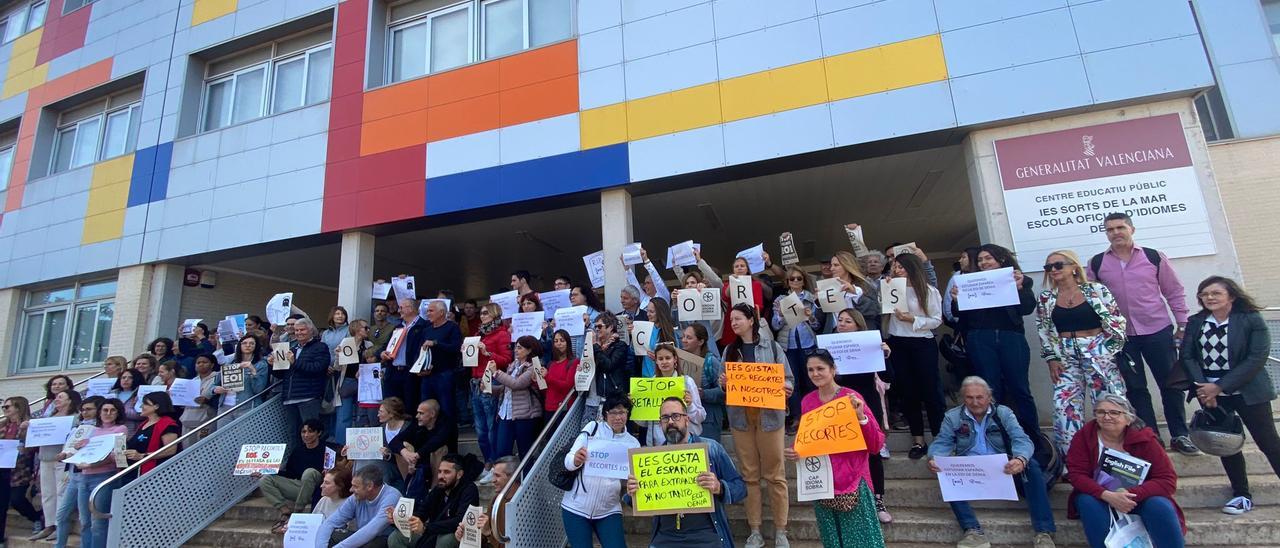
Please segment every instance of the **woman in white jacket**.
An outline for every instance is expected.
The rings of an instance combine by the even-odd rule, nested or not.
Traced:
[[[570,548],[593,548],[593,531],[602,548],[626,548],[621,509],[622,480],[586,474],[584,467],[590,458],[588,450],[588,440],[610,443],[617,452],[640,447],[639,441],[625,430],[632,404],[624,394],[607,397],[602,408],[603,422],[593,420],[584,426],[564,460],[566,470],[581,470],[573,488],[565,493],[561,503],[564,527]]]

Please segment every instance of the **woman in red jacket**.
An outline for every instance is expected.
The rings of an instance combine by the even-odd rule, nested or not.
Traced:
[[[544,401],[544,409],[548,416],[556,411],[562,402],[574,388],[576,372],[579,361],[572,353],[571,337],[566,330],[557,330],[552,334],[545,379],[547,386]]]
[[[1067,454],[1067,478],[1073,487],[1068,504],[1068,518],[1081,519],[1090,547],[1103,548],[1111,525],[1111,508],[1119,513],[1140,515],[1155,548],[1183,548],[1186,528],[1183,513],[1173,497],[1177,484],[1177,476],[1171,461],[1153,432],[1138,419],[1130,403],[1122,396],[1107,393],[1095,405],[1094,414],[1096,418],[1087,423],[1073,438]],[[1127,478],[1122,474],[1110,474],[1103,470],[1103,461],[1111,459],[1145,461],[1138,468],[1148,468],[1145,479]]]
[[[732,267],[732,275],[751,277],[752,303],[757,314],[763,310],[764,298],[764,288],[759,280],[751,276],[750,268],[746,259],[738,256],[734,261]],[[730,294],[732,283],[726,282],[721,288],[722,308],[724,312],[724,325],[729,326],[729,314],[733,307],[733,301]],[[725,348],[737,338],[731,329],[725,329],[719,342],[719,348]]]
[[[471,403],[478,444],[486,463],[486,472],[477,480],[482,484],[492,483],[492,467],[498,457],[496,449],[497,443],[496,435],[497,401],[491,393],[485,393],[480,384],[486,368],[483,366],[490,361],[494,362],[499,370],[505,370],[512,360],[511,339],[509,331],[502,319],[502,308],[495,303],[488,303],[481,308],[479,315],[481,325],[477,334],[482,338],[477,348],[480,354],[478,360],[480,366],[471,368],[471,380],[470,387]]]

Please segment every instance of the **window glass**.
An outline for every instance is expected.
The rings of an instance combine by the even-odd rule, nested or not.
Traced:
[[[111,329],[114,309],[113,302],[106,302],[99,304],[97,317],[95,339],[95,346],[92,360],[95,364],[104,361],[108,354]]]
[[[14,147],[11,146],[0,149],[0,192],[6,189],[11,175]]]
[[[275,56],[280,57],[306,50],[319,45],[324,44],[330,41],[332,33],[332,27],[327,27],[317,31],[280,41],[276,46]]]
[[[389,11],[389,21],[393,23],[402,21],[408,18],[420,15],[454,4],[458,3],[458,0],[411,0],[411,1],[399,3],[392,6]]]
[[[28,11],[20,9],[12,13],[7,23],[6,33],[4,38],[6,42],[14,40],[26,32],[26,23]]]
[[[234,100],[231,123],[238,123],[258,117],[262,115],[263,102],[262,98],[266,67],[265,66],[237,75],[234,93]]]
[[[32,3],[26,27],[27,32],[40,27],[44,24],[47,10],[47,3],[42,1]]]
[[[428,32],[426,23],[422,22],[395,29],[392,33],[392,81],[399,81],[423,75],[427,73],[426,45]]]
[[[570,0],[527,0],[529,4],[530,48],[569,38],[572,33],[572,14]]]
[[[127,152],[131,122],[132,109],[124,109],[108,115],[102,154],[103,159],[119,156]]]
[[[59,131],[56,138],[55,151],[51,172],[60,172],[69,169],[77,130],[75,126],[73,126]]]
[[[469,9],[460,9],[431,18],[431,68],[432,72],[444,70],[465,64],[470,61],[470,28]]]
[[[28,306],[36,306],[70,301],[74,299],[75,291],[75,287],[65,287],[56,289],[35,291],[30,294],[28,301]]]
[[[117,284],[117,280],[105,280],[103,281],[82,284],[79,288],[79,299],[92,299],[115,296]]]
[[[90,362],[94,349],[94,335],[97,323],[96,318],[98,309],[96,305],[80,306],[76,311],[71,350],[71,354],[69,363],[71,366],[84,365]]]
[[[114,310],[113,298],[116,288],[116,280],[100,280],[75,286],[33,291],[27,294],[27,300],[19,341],[17,369],[60,368],[67,366],[85,366],[102,362],[107,356]]]
[[[519,51],[524,48],[523,25],[523,11],[522,0],[498,0],[484,4],[485,58],[491,58]]]
[[[226,79],[209,85],[206,95],[204,130],[209,130],[221,127],[229,123],[231,106],[230,95],[234,80]]]
[[[270,60],[272,51],[271,47],[267,45],[239,55],[210,63],[208,70],[208,76],[213,77],[222,76]]]
[[[79,123],[72,153],[70,167],[74,168],[87,165],[97,160],[97,154],[98,140],[101,123],[101,118],[91,118]]]
[[[1277,52],[1280,52],[1280,0],[1267,0],[1263,5],[1269,27]]]
[[[32,369],[36,368],[41,356],[41,349],[40,345],[43,333],[44,312],[37,312],[26,315],[25,320],[25,332],[22,339],[22,345],[19,365],[19,369]]]
[[[135,150],[141,121],[141,104],[130,107],[131,114],[127,140],[126,141],[126,152],[131,152]]]
[[[299,107],[303,104],[306,63],[306,56],[298,56],[275,65],[273,99],[272,112],[278,112]]]
[[[329,99],[330,95],[332,67],[332,48],[328,47],[313,51],[308,54],[306,97],[305,101],[308,105],[318,103]]]

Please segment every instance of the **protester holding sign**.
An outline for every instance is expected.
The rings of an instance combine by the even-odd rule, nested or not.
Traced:
[[[1044,289],[1038,297],[1037,322],[1042,358],[1047,362],[1053,387],[1055,441],[1061,453],[1065,454],[1075,434],[1083,425],[1085,414],[1085,396],[1087,390],[1095,405],[1107,393],[1125,395],[1125,384],[1116,362],[1116,355],[1124,347],[1126,320],[1120,313],[1116,302],[1107,287],[1100,283],[1087,281],[1084,268],[1074,251],[1063,250],[1051,253],[1046,259]]]
[[[471,368],[470,392],[473,420],[478,444],[485,462],[486,469],[479,481],[482,485],[492,482],[492,465],[501,456],[497,454],[497,401],[493,394],[484,392],[480,385],[486,369],[485,364],[494,363],[496,370],[505,370],[512,361],[511,338],[508,330],[502,319],[502,311],[496,303],[489,303],[480,308],[481,325],[478,332],[482,339],[478,345],[480,367]]]
[[[941,296],[937,289],[928,283],[922,260],[912,253],[900,253],[892,260],[891,273],[894,278],[905,278],[907,286],[907,310],[895,310],[887,322],[888,343],[894,356],[895,375],[913,380],[908,383],[900,383],[903,411],[909,424],[914,443],[908,454],[911,459],[919,459],[925,454],[924,425],[921,416],[922,407],[928,418],[930,429],[934,436],[938,434],[944,411],[944,401],[938,365],[938,346],[932,331],[942,324]]]
[[[1053,548],[1055,544],[1051,536],[1056,530],[1041,466],[1033,457],[1034,447],[1030,437],[1022,429],[1011,409],[993,402],[991,387],[981,377],[971,376],[964,379],[961,384],[962,405],[947,411],[941,429],[928,449],[930,469],[936,474],[941,470],[932,458],[939,456],[969,456],[1006,454],[1009,459],[1004,472],[1015,477],[1013,481],[1022,483],[1032,524],[1036,533],[1033,542],[1034,548]],[[959,546],[976,546],[989,545],[976,516],[968,502],[957,501],[950,504],[965,535]]]
[[[162,451],[161,448],[167,446],[177,440],[181,432],[181,425],[172,417],[176,414],[171,400],[166,391],[148,393],[142,397],[142,411],[143,421],[135,432],[126,441],[125,458],[132,463],[154,456],[139,467],[139,474],[145,474],[177,452],[177,447],[171,447]]]
[[[387,522],[387,510],[395,507],[401,497],[401,492],[389,485],[384,485],[382,471],[372,466],[355,471],[352,479],[351,490],[352,496],[322,523],[317,534],[317,548],[330,546],[353,547],[370,545],[377,546],[385,544],[389,535],[396,529]],[[349,524],[354,523],[355,530],[337,530]]]
[[[749,286],[750,290],[750,304],[758,315],[764,308],[764,288],[758,279],[751,278]],[[731,284],[726,284],[721,287],[721,307],[725,311],[724,325],[729,325],[734,301],[730,292]],[[747,277],[751,276],[749,262],[743,257],[738,257],[733,260],[731,271],[732,276]],[[726,348],[734,339],[734,333],[731,328],[723,332],[719,342],[719,348]]]
[[[725,389],[719,385],[719,378],[724,372],[717,355],[709,350],[709,332],[703,324],[695,323],[684,328],[681,339],[681,348],[686,352],[702,359],[701,364],[693,364],[694,367],[701,367],[702,371],[699,395],[707,417],[703,420],[701,438],[719,441],[725,419]]]
[[[355,401],[348,402],[338,394],[348,380],[355,381],[354,377],[345,376],[346,367],[339,363],[340,348],[345,340],[353,335],[353,328],[347,308],[340,306],[333,306],[330,311],[325,328],[319,337],[330,351],[330,358],[323,398],[332,412],[324,412],[324,419],[328,430],[337,439],[344,436],[346,427],[351,426],[354,415]],[[340,405],[333,409],[332,404],[337,400]],[[353,395],[353,390],[348,389],[347,392]]]
[[[408,548],[420,546],[443,546],[454,540],[454,534],[468,508],[479,503],[479,494],[475,484],[464,473],[462,457],[455,453],[443,456],[435,471],[435,479],[430,490],[415,498],[412,517],[408,518],[408,537],[401,531],[392,531],[387,540],[388,548]],[[387,508],[387,523],[396,524],[393,508]]]
[[[593,350],[596,363],[596,387],[594,393],[597,399],[615,395],[624,395],[628,393],[633,369],[633,351],[628,341],[624,323],[620,320],[620,316],[607,311],[599,315],[593,325],[593,337],[595,342]],[[587,405],[592,406],[590,397]]]
[[[265,390],[270,380],[270,366],[266,360],[264,348],[259,345],[260,340],[252,332],[240,338],[230,362],[226,364],[217,372],[213,392],[221,401],[219,412],[228,410],[238,403],[248,401],[256,395]],[[219,421],[219,426],[237,418],[250,408],[262,402],[255,402]],[[228,386],[228,377],[238,376],[233,372],[237,372],[241,380],[238,390],[233,386]]]
[[[835,308],[827,308],[828,313],[849,308],[853,308],[859,311],[873,328],[878,329],[880,324],[879,320],[881,308],[878,283],[863,274],[853,254],[846,251],[838,251],[829,260],[830,279],[838,281],[840,289],[836,297],[843,300],[843,304]],[[823,332],[834,332],[835,314],[826,314]],[[819,294],[815,298],[820,300],[824,296]],[[819,287],[818,292],[823,292]]]
[[[742,464],[742,475],[747,484],[746,512],[751,533],[746,544],[747,548],[761,548],[764,542],[760,530],[762,518],[761,478],[768,483],[773,520],[776,531],[776,542],[789,544],[786,535],[789,507],[788,490],[783,453],[786,414],[785,410],[744,407],[731,405],[726,409],[737,453]],[[733,341],[723,352],[723,362],[740,362],[781,364],[785,374],[784,391],[789,398],[794,389],[794,377],[784,350],[777,342],[760,339],[759,315],[750,305],[738,304],[731,309],[728,322]],[[726,384],[722,374],[721,385]]]
[[[368,321],[361,319],[349,321],[349,336],[338,344],[346,343],[346,347],[340,346],[339,350],[345,352],[353,352],[354,355],[345,358],[339,357],[338,363],[331,367],[331,371],[337,371],[335,380],[336,395],[341,401],[341,405],[336,408],[332,418],[333,440],[340,445],[344,445],[346,428],[353,427],[355,420],[355,416],[359,407],[358,395],[359,387],[359,370],[361,359],[367,351],[373,348],[373,343],[369,339],[371,335],[371,328]]]
[[[427,320],[419,315],[418,301],[411,299],[403,299],[398,305],[402,325],[394,330],[380,356],[383,362],[383,392],[385,397],[398,397],[405,401],[416,405],[420,398],[420,381],[410,373],[410,368],[417,360],[423,350],[424,338],[423,334],[427,326]]]
[[[653,323],[653,328],[649,335],[646,347],[651,349],[647,355],[642,357],[641,376],[646,377],[653,377],[655,373],[654,349],[661,343],[673,344],[676,340],[675,321],[668,301],[660,299],[651,299],[645,307],[649,321]]]
[[[515,346],[515,359],[509,373],[496,369],[496,365],[490,363],[489,367],[495,370],[493,374],[493,394],[499,403],[498,410],[496,455],[500,457],[516,454],[513,449],[518,446],[521,458],[528,456],[535,438],[541,426],[543,408],[535,392],[533,358],[542,356],[542,346],[535,337],[525,336],[517,340]]]
[[[58,435],[57,445],[43,445],[34,441],[34,425],[28,431],[28,442],[38,447],[40,500],[46,520],[52,517],[56,517],[60,499],[67,484],[67,474],[64,466],[58,459],[66,435]],[[53,399],[49,414],[45,419],[57,417],[75,417],[73,424],[78,421],[78,412],[82,400],[80,394],[70,389],[56,393]],[[31,540],[40,540],[53,535],[57,529],[51,522],[46,522],[46,528]]]
[[[689,432],[695,435],[700,435],[702,430],[702,423],[706,417],[706,412],[702,405],[698,387],[691,376],[685,374],[685,368],[677,353],[674,343],[659,343],[655,353],[656,371],[654,377],[659,378],[669,378],[678,377],[683,379],[684,393],[683,398],[687,411]],[[644,446],[655,446],[662,444],[663,434],[659,421],[647,422],[641,425],[647,428],[643,442]]]
[[[602,548],[626,548],[621,507],[621,484],[616,478],[601,475],[591,466],[608,454],[616,459],[619,452],[625,461],[628,449],[639,447],[640,443],[626,429],[631,409],[630,400],[624,396],[616,395],[606,398],[602,408],[603,421],[591,421],[585,425],[565,455],[563,465],[567,471],[578,471],[578,481],[573,489],[566,491],[561,502],[563,523],[570,548],[592,548],[593,531]]]
[[[31,484],[35,479],[36,464],[35,458],[36,448],[25,447],[26,432],[31,418],[29,401],[25,397],[15,396],[4,400],[2,409],[3,413],[3,422],[0,428],[0,439],[18,443],[20,447],[12,469],[0,468],[0,508],[12,508],[32,523],[32,534],[42,534],[44,529],[43,516],[40,510],[33,506],[27,494]],[[7,520],[0,520],[0,534],[3,534]]]
[[[330,362],[331,366],[337,364],[337,351],[342,340],[350,336],[349,315],[345,307],[339,306],[333,306],[330,311],[325,329],[320,336],[321,341],[329,348],[331,357]]]
[[[858,425],[846,425],[847,428],[857,428],[866,446],[862,449],[830,454],[835,498],[819,501],[814,510],[824,546],[835,547],[853,546],[864,547],[883,547],[885,543],[877,513],[884,511],[879,495],[873,497],[870,464],[872,459],[879,460],[879,452],[886,438],[876,421],[867,413],[865,401],[859,393],[836,384],[836,370],[834,361],[829,353],[819,350],[806,358],[807,375],[816,389],[804,396],[802,403],[803,413],[808,414],[838,398],[848,398],[856,413]],[[794,463],[800,457],[792,447],[785,451],[786,458]]]
[[[545,381],[548,387],[544,399],[544,411],[548,413],[554,413],[567,396],[574,388],[575,377],[579,360],[572,352],[572,346],[569,334],[561,328],[552,334]]]
[[[110,392],[109,396],[120,400],[126,405],[120,419],[127,429],[126,435],[131,435],[135,432],[137,427],[143,420],[140,413],[136,411],[138,394],[138,387],[144,384],[142,375],[137,369],[126,369],[117,379]]]
[[[193,431],[213,416],[219,404],[214,392],[216,378],[214,370],[216,359],[210,354],[203,354],[195,358],[196,379],[199,383],[199,395],[194,398],[196,405],[185,407],[180,418],[185,433]],[[191,438],[184,442],[184,448],[197,441],[213,429],[212,424],[195,437]]]
[[[315,325],[311,320],[305,318],[296,320],[293,330],[295,340],[291,345],[292,363],[287,370],[280,371],[285,377],[282,391],[286,418],[290,432],[300,432],[302,424],[308,419],[319,418],[321,409],[321,399],[324,395],[328,368],[332,359],[329,349],[319,338]],[[301,441],[296,438],[290,442],[291,447]],[[268,358],[268,362],[274,364],[275,359],[274,355]]]
[[[299,437],[303,441],[290,452],[276,475],[263,475],[256,472],[250,476],[260,480],[259,488],[270,505],[278,510],[279,518],[272,528],[272,532],[278,534],[282,533],[292,513],[304,511],[312,499],[313,493],[322,480],[322,474],[325,470],[326,452],[336,451],[338,447],[324,443],[325,429],[322,421],[318,419],[310,419],[304,422],[299,432]]]
[[[722,289],[724,285],[722,280],[712,267],[702,258],[698,248],[694,248],[693,254],[697,262],[697,268],[686,272],[683,267],[677,265],[672,268],[681,282],[683,289]],[[726,314],[720,314],[713,319],[706,319],[679,323],[683,329],[692,323],[702,323],[711,336],[712,345],[708,348],[717,348],[714,343],[719,340],[723,333],[723,318]],[[676,295],[672,294],[672,302],[676,302]],[[713,350],[717,355],[718,351]]]
[[[423,352],[430,352],[431,369],[418,374],[422,376],[419,395],[409,405],[414,406],[421,401],[433,398],[439,402],[444,413],[451,417],[457,417],[458,411],[455,400],[454,376],[461,367],[462,357],[461,353],[462,339],[461,330],[455,322],[448,319],[446,307],[442,301],[434,300],[427,305],[427,324],[422,330]]]
[[[878,372],[837,375],[837,385],[851,388],[861,396],[878,426],[885,424],[886,407],[885,392],[888,386]],[[872,487],[876,497],[877,514],[883,524],[893,521],[883,502],[885,484],[883,458],[881,452],[869,456],[869,468]],[[837,316],[836,325],[836,333],[862,332],[869,330],[866,321],[857,310],[850,308],[840,312]],[[892,353],[888,344],[881,342],[881,348],[886,358]],[[893,379],[891,372],[887,369],[883,372],[889,380]]]
[[[816,334],[822,327],[824,318],[815,298],[813,282],[809,275],[797,266],[793,265],[786,270],[786,281],[787,293],[774,300],[771,326],[776,334],[776,338],[784,347],[798,385],[788,403],[788,430],[794,433],[794,425],[799,420],[801,396],[813,390],[805,372],[800,370],[805,362],[805,358],[817,345]]]
[[[1112,520],[1108,510],[1140,516],[1154,546],[1158,548],[1183,547],[1186,528],[1182,510],[1174,498],[1178,478],[1170,458],[1155,433],[1138,418],[1133,407],[1124,397],[1106,393],[1094,406],[1094,420],[1089,421],[1073,439],[1066,457],[1067,479],[1073,487],[1068,503],[1068,519],[1081,519],[1088,543],[1095,548],[1104,548]],[[1139,459],[1151,465],[1144,478],[1136,485],[1125,487],[1105,486],[1099,481],[1106,479],[1099,456],[1104,450],[1114,451],[1123,459]]]
[[[587,318],[584,324],[588,330],[600,314],[606,311],[605,307],[600,301],[595,292],[591,287],[578,284],[572,287],[570,295],[571,306],[587,306]],[[584,335],[572,335],[571,340],[574,355],[579,357],[582,353]],[[556,328],[566,328],[561,325]]]
[[[967,354],[977,374],[985,379],[992,387],[996,401],[1004,402],[1016,410],[1019,421],[1025,431],[1034,432],[1039,428],[1038,412],[1029,385],[1030,350],[1024,333],[1023,317],[1035,311],[1036,302],[1031,279],[1024,276],[1016,259],[1008,249],[994,244],[984,244],[977,251],[975,268],[979,271],[991,271],[1011,267],[1020,304],[999,307],[968,310],[960,310],[959,302],[960,286],[951,286],[951,311],[958,318],[964,334]]]

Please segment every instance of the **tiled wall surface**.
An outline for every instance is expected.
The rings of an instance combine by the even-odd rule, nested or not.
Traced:
[[[647,181],[668,176],[959,126],[971,126],[1171,93],[1189,94],[1214,82],[1188,3],[1163,0],[578,0],[574,39],[377,89],[365,89],[366,65],[374,0],[103,0],[59,18],[61,0],[52,0],[49,25],[0,49],[0,120],[20,118],[18,157],[0,221],[0,288],[298,236]],[[327,103],[193,136],[177,135],[184,99],[189,56],[220,43],[329,8],[335,12],[332,94]],[[135,154],[27,182],[36,123],[46,104],[145,69],[143,120]]]

